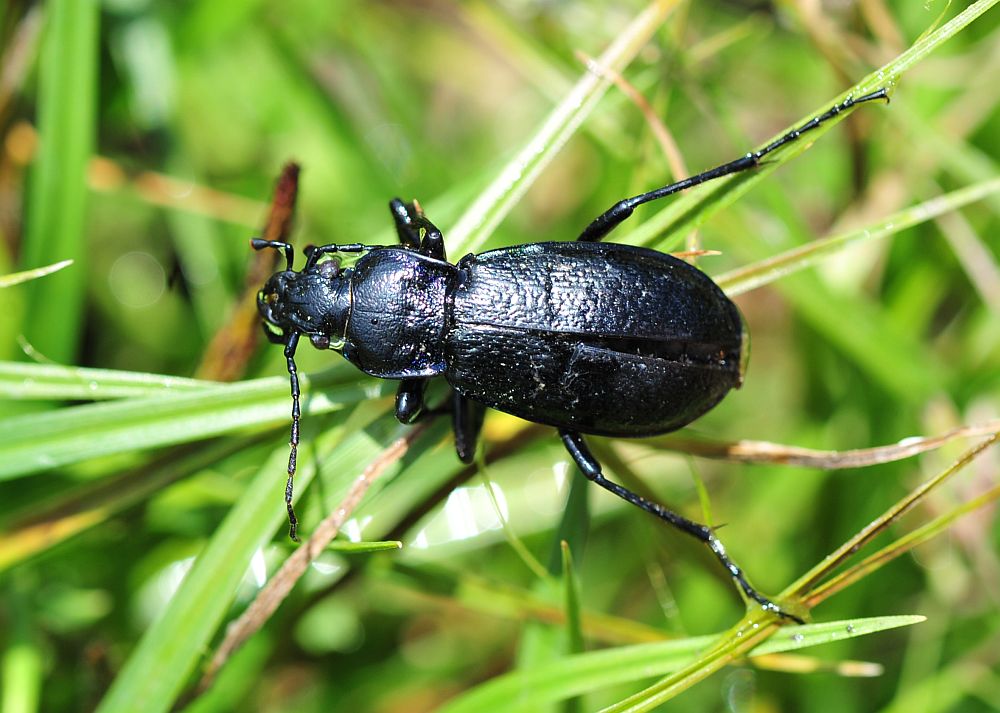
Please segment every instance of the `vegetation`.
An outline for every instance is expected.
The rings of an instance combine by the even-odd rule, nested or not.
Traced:
[[[1000,699],[1000,527],[997,518],[1000,412],[1000,202],[996,0],[954,6],[882,0],[852,4],[451,2],[51,0],[7,3],[0,12],[0,516],[0,711],[213,711],[636,710],[991,711]],[[305,398],[297,509],[310,545],[296,549],[286,536],[283,490],[290,404],[282,350],[247,341],[247,306],[255,293],[248,240],[265,229],[275,179],[290,159],[302,165],[293,235],[296,244],[394,240],[386,200],[416,198],[445,233],[450,255],[539,240],[568,240],[614,201],[737,157],[844,97],[890,86],[891,105],[870,104],[777,155],[762,168],[641,209],[612,238],[669,250],[718,250],[695,258],[739,303],[753,338],[746,384],[688,430],[656,439],[592,441],[612,476],[711,523],[758,586],[817,623],[794,629],[745,604],[703,547],[581,481],[551,431],[491,412],[478,467],[460,466],[444,421],[404,428],[391,417],[393,385],[365,377],[335,355],[300,349]]]

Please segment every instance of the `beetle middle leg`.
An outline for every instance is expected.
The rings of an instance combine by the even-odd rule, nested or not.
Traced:
[[[483,424],[486,407],[479,403],[466,398],[454,391],[452,395],[452,403],[453,425],[456,452],[462,462],[468,464],[474,460],[476,447]]]
[[[455,446],[458,457],[465,464],[471,463],[474,457],[486,410],[483,405],[462,396],[453,390],[450,398],[443,404],[429,410],[424,400],[424,394],[429,381],[425,379],[403,379],[397,391],[395,409],[396,418],[403,424],[413,424],[425,418],[434,417],[448,411],[452,413]]]
[[[636,207],[645,203],[665,197],[708,181],[755,168],[760,164],[763,158],[775,150],[798,139],[801,135],[816,128],[828,120],[858,104],[878,100],[888,100],[888,91],[883,88],[857,98],[851,96],[793,130],[788,132],[761,149],[746,154],[739,158],[703,172],[649,192],[621,200],[590,223],[576,240],[594,242],[599,241],[630,216]]]
[[[722,543],[711,528],[688,519],[621,486],[606,479],[603,474],[600,464],[590,451],[580,433],[561,429],[560,435],[567,450],[586,478],[628,502],[654,515],[687,534],[692,536],[706,544],[729,573],[746,596],[760,604],[763,609],[800,623],[804,623],[801,619],[783,610],[776,604],[755,590],[746,578],[741,568],[730,559]]]
[[[424,395],[428,381],[427,379],[403,379],[400,383],[396,396],[395,405],[395,416],[402,424],[414,424],[423,416],[428,415],[424,399]]]

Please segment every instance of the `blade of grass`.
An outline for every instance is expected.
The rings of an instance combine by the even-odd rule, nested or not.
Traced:
[[[730,296],[735,296],[770,283],[785,276],[805,269],[842,250],[865,241],[885,238],[986,197],[1000,193],[1000,178],[994,178],[934,198],[896,213],[872,225],[824,238],[720,275],[715,278],[716,283]]]
[[[433,421],[424,422],[406,430],[403,434],[382,448],[369,449],[368,454],[373,452],[377,454],[353,482],[340,504],[317,525],[309,539],[288,558],[260,592],[243,614],[227,628],[225,638],[216,651],[198,686],[200,692],[210,687],[218,674],[237,650],[267,622],[294,586],[305,573],[308,567],[328,546],[354,512],[375,480],[383,476],[386,470],[397,463],[415,441],[432,427]],[[342,460],[346,448],[338,448],[334,455]],[[352,433],[348,441],[357,437]],[[341,471],[346,470],[341,463]]]
[[[288,451],[282,447],[275,450],[250,483],[243,495],[215,533],[160,617],[147,631],[121,670],[97,708],[100,713],[143,711],[167,711],[199,659],[230,605],[236,589],[248,566],[253,553],[269,541],[284,518],[284,505],[275,495],[276,478],[283,470]],[[299,485],[305,485],[315,473],[309,459],[304,459],[296,477]]]
[[[932,491],[939,487],[985,451],[1000,440],[1000,431],[968,450],[947,468],[923,483],[897,502],[884,513],[829,555],[822,562],[798,579],[782,593],[781,598],[800,598],[805,597],[819,581],[884,530],[892,523],[922,500]]]
[[[483,449],[478,449],[475,464],[478,471],[509,546],[514,550],[525,565],[540,580],[549,579],[549,571],[537,560],[517,534],[510,526],[507,517],[496,496],[496,491],[486,466]]]
[[[368,541],[354,542],[343,540],[333,540],[327,547],[327,549],[335,552],[349,554],[364,554],[385,551],[402,549],[402,542],[397,540],[383,541]]]
[[[441,713],[462,713],[487,710],[496,713],[521,710],[525,707],[554,702],[623,683],[640,680],[676,670],[681,667],[702,649],[717,639],[718,635],[707,635],[679,640],[636,645],[574,655],[542,665],[533,670],[516,672],[497,677],[448,703],[441,709]],[[920,616],[889,616],[789,627],[749,652],[751,656],[795,650],[915,624],[925,620]]]
[[[275,425],[289,420],[288,383],[286,377],[271,377],[229,385],[221,385],[192,392],[70,407],[54,412],[23,415],[0,420],[0,480],[101,456],[198,440],[252,426]],[[357,385],[333,370],[302,380],[303,392],[311,394],[304,402],[304,412],[315,414],[333,411],[386,394],[391,386],[383,382]]]
[[[59,271],[73,264],[73,260],[67,259],[46,266],[5,275],[0,276],[0,288],[5,288],[33,280]]]
[[[810,449],[768,442],[744,440],[738,441],[717,441],[687,436],[668,436],[657,439],[654,443],[673,450],[702,457],[749,463],[763,463],[802,466],[826,469],[854,469],[906,459],[941,447],[956,439],[990,435],[996,433],[1000,427],[1000,422],[992,421],[983,424],[959,427],[938,436],[905,438],[895,444],[868,448],[837,451]]]
[[[730,204],[782,164],[807,150],[812,143],[851,113],[847,112],[827,122],[813,132],[810,141],[795,142],[771,155],[766,163],[754,171],[740,173],[691,190],[682,195],[626,235],[621,241],[633,244],[648,244],[667,249],[678,242],[686,232],[699,226],[716,211]],[[850,95],[859,96],[882,87],[893,87],[907,70],[990,9],[1000,0],[977,0],[944,25],[916,42],[911,47],[879,69],[871,73],[838,97],[828,102],[807,117],[775,135],[773,139],[800,125]],[[767,145],[765,140],[759,147]]]
[[[152,397],[166,393],[195,391],[217,387],[217,383],[164,375],[136,372],[63,366],[55,364],[39,364],[15,362],[0,362],[0,397],[11,399],[103,400],[130,397]]]
[[[63,495],[33,505],[29,511],[5,521],[0,536],[0,573],[81,533],[168,486],[169,484],[201,469],[220,463],[227,455],[251,446],[246,440],[232,440],[224,443],[205,444],[187,453],[171,452],[118,476],[90,483]]]
[[[869,556],[857,564],[815,587],[807,594],[806,601],[810,608],[883,566],[888,562],[908,552],[942,532],[960,517],[995,501],[1000,499],[1000,484],[905,535],[894,542]]]
[[[573,566],[573,559],[569,544],[563,540],[561,544],[563,566],[562,573],[564,592],[564,604],[566,615],[567,654],[581,654],[584,650],[584,643],[581,622],[581,611],[579,593],[580,585]],[[578,713],[583,710],[583,700],[579,697],[570,697],[563,701],[562,713]]]
[[[754,646],[773,635],[779,623],[772,616],[755,607],[729,632],[718,640],[703,654],[684,668],[616,704],[605,709],[602,713],[635,713],[652,709],[682,692],[743,655]],[[1000,439],[1000,433],[970,449],[950,467],[927,481],[896,503],[878,518],[782,592],[777,599],[793,611],[804,606],[815,584],[933,490],[956,473]]]
[[[610,84],[606,77],[587,71],[549,115],[535,135],[468,208],[448,233],[449,250],[456,254],[474,251],[481,246],[579,126],[594,108]],[[680,0],[658,0],[652,3],[625,28],[597,61],[615,72],[620,72],[638,53]]]
[[[42,47],[39,81],[39,153],[31,178],[23,253],[24,267],[31,268],[51,263],[54,258],[75,260],[78,266],[83,265],[87,191],[85,178],[87,162],[91,154],[95,127],[95,98],[98,61],[98,3],[94,0],[54,0],[46,5],[47,14]],[[85,270],[75,269],[30,285],[25,324],[25,334],[37,348],[55,361],[73,362],[81,329]]]
[[[267,542],[286,517],[284,502],[276,496],[275,484],[282,481],[288,449],[283,446],[274,451],[213,536],[161,616],[145,634],[98,707],[99,713],[142,711],[153,713],[170,709],[230,606],[237,586],[256,550]],[[370,461],[373,453],[380,453],[394,438],[400,426],[384,419],[372,429],[355,429],[346,435],[348,429],[340,426],[316,441],[316,457],[302,451],[296,476],[297,489],[302,492],[314,476],[318,463],[326,471],[336,473],[342,485],[357,472],[358,464]],[[291,556],[297,560],[308,553],[308,547],[302,547]]]
[[[33,713],[39,709],[38,705],[44,685],[44,654],[36,629],[37,609],[29,598],[27,589],[22,578],[15,578],[12,586],[6,586],[3,598],[9,621],[4,650],[0,656],[0,709],[6,713]]]

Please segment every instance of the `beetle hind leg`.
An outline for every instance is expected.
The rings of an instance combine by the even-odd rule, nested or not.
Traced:
[[[668,185],[618,202],[591,222],[578,237],[577,241],[594,242],[599,241],[630,216],[638,206],[671,195],[700,184],[726,176],[753,169],[760,165],[766,156],[781,147],[798,140],[802,134],[813,130],[833,118],[859,104],[873,101],[888,100],[888,90],[883,88],[858,97],[848,96],[845,100],[831,107],[826,111],[783,135],[762,148],[748,153],[736,159]]]
[[[706,544],[732,577],[746,597],[758,603],[763,609],[799,623],[804,623],[800,618],[785,611],[779,606],[753,588],[738,565],[730,559],[722,543],[711,528],[688,519],[621,486],[606,479],[603,474],[600,464],[593,455],[579,433],[561,429],[560,435],[566,448],[586,478],[628,502],[654,515],[680,530]]]

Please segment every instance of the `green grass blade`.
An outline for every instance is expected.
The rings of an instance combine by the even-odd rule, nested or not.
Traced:
[[[519,153],[469,207],[447,234],[450,248],[457,254],[473,251],[482,246],[488,237],[594,108],[610,84],[609,79],[588,71],[549,115],[542,126]],[[651,36],[677,4],[677,0],[656,0],[645,9],[615,40],[597,62],[619,73],[648,42]]]
[[[875,224],[818,240],[808,244],[723,274],[715,278],[716,283],[730,296],[738,295],[814,265],[832,255],[857,243],[889,237],[909,228],[1000,192],[1000,178],[995,178],[933,198],[918,205],[906,208]]]
[[[105,521],[134,504],[150,497],[179,479],[205,468],[216,466],[232,453],[250,446],[244,439],[228,439],[222,442],[210,443],[184,454],[173,452],[144,463],[121,475],[89,482],[68,492],[52,496],[4,519],[0,535],[0,573],[40,553],[48,550]]]
[[[349,554],[363,554],[402,549],[403,543],[397,540],[381,541],[368,541],[354,542],[343,540],[335,540],[328,545],[327,549],[340,553]]]
[[[92,151],[95,121],[95,100],[98,59],[98,4],[96,0],[54,0],[46,5],[48,16],[42,47],[39,96],[39,151],[33,172],[27,212],[23,259],[26,269],[49,264],[55,259],[73,259],[79,266],[86,253],[84,244],[87,191],[85,180],[86,167]],[[77,268],[30,285],[25,330],[28,340],[40,351],[56,361],[69,362],[74,359],[81,329],[85,271]]]
[[[248,566],[251,556],[273,536],[282,519],[283,505],[275,495],[287,454],[285,448],[278,448],[263,466],[196,561],[162,615],[147,632],[121,671],[97,709],[101,713],[131,712],[141,710],[151,713],[168,710],[200,658],[230,605],[236,589]],[[297,478],[303,486],[311,477],[314,469],[308,466],[300,468]]]
[[[719,635],[697,637],[617,648],[575,655],[541,665],[532,670],[519,671],[501,676],[453,700],[441,709],[441,713],[468,713],[488,710],[495,713],[519,711],[526,707],[555,702],[624,683],[638,681],[680,669],[700,651],[713,643]],[[924,622],[923,616],[887,616],[784,628],[765,643],[753,649],[749,655],[770,654],[800,649]],[[641,710],[614,706],[608,710]]]
[[[147,713],[170,710],[192,671],[205,654],[205,649],[221,623],[254,552],[269,541],[286,517],[284,503],[276,494],[280,490],[287,457],[287,448],[283,446],[274,451],[215,534],[160,617],[145,634],[98,708],[98,713],[123,713],[141,710]],[[401,427],[390,419],[384,419],[374,429],[354,430],[341,441],[340,436],[348,429],[340,428],[325,435],[322,443],[317,445],[317,458],[301,450],[296,482],[301,493],[315,475],[317,461],[324,472],[338,473],[335,490],[347,487],[358,472],[396,438]],[[318,452],[329,449],[336,444],[329,455]]]
[[[630,232],[623,241],[634,244],[657,244],[664,248],[677,243],[686,233],[702,224],[716,211],[729,205],[782,164],[807,150],[809,146],[844,119],[851,112],[847,112],[831,119],[811,133],[810,140],[795,142],[770,155],[766,163],[756,170],[737,174],[688,191]],[[914,43],[911,47],[879,69],[871,73],[848,90],[767,141],[761,143],[760,148],[790,130],[801,125],[848,96],[859,96],[882,87],[893,87],[905,71],[989,10],[1000,0],[978,0],[947,23]],[[666,239],[658,240],[661,235]]]
[[[101,456],[199,440],[244,428],[282,424],[290,419],[287,377],[271,377],[230,385],[222,385],[169,396],[148,397],[70,407],[53,412],[22,415],[0,420],[0,480]],[[326,373],[303,380],[304,413],[316,414],[334,411],[388,392],[386,382],[358,385]]]
[[[4,648],[0,654],[0,709],[5,713],[35,713],[39,708],[39,701],[44,684],[45,653],[36,629],[37,604],[29,599],[23,578],[15,577],[11,586],[6,586],[3,598],[8,620]]]
[[[0,276],[0,288],[5,288],[33,280],[59,271],[73,264],[73,260],[67,259],[46,266]]]
[[[39,364],[15,362],[0,362],[0,397],[10,399],[100,400],[135,397],[153,397],[171,393],[190,392],[218,387],[218,383],[187,378],[137,372],[62,366],[55,364]]]

